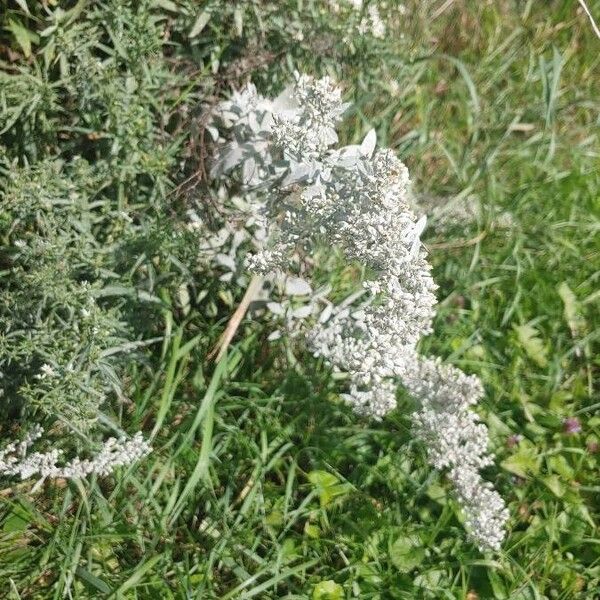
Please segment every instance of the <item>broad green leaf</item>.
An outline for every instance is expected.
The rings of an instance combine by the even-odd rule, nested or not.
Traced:
[[[335,498],[346,495],[352,488],[350,484],[344,483],[340,483],[337,477],[325,471],[316,470],[309,473],[308,476],[309,481],[314,485],[319,495],[320,503],[322,507],[326,506],[332,502]]]
[[[574,476],[574,470],[569,464],[565,456],[561,455],[556,455],[548,457],[547,462],[550,469],[565,479],[572,479]]]
[[[533,327],[528,324],[518,326],[513,326],[520,344],[523,348],[528,356],[537,364],[541,367],[547,367],[547,350],[538,335],[538,331]]]
[[[575,505],[575,510],[585,521],[589,523],[591,527],[595,528],[596,524],[590,513],[588,507],[584,503],[580,503]]]
[[[268,525],[275,527],[280,527],[283,523],[283,514],[279,511],[272,511],[265,517],[264,522]]]
[[[489,413],[486,418],[487,423],[491,433],[501,436],[507,436],[511,434],[511,430],[509,426],[500,418],[494,413]]]
[[[438,484],[434,482],[427,488],[426,493],[429,498],[437,502],[443,502],[447,496],[445,488]]]
[[[307,521],[304,527],[304,531],[307,536],[313,539],[317,539],[321,536],[320,535],[321,532],[319,527]]]
[[[4,519],[2,530],[8,533],[12,532],[23,531],[27,529],[29,525],[29,521],[21,515],[13,513]]]
[[[320,494],[320,500],[321,506],[326,506],[331,503],[335,499],[347,495],[351,488],[350,484],[341,484],[329,487],[322,490]]]
[[[281,549],[281,555],[286,559],[291,559],[296,557],[299,555],[298,548],[296,541],[292,538],[287,538],[283,540],[280,547]]]
[[[341,600],[344,596],[344,591],[342,587],[333,580],[327,580],[319,583],[314,588],[312,596],[313,600]]]
[[[413,581],[415,585],[420,588],[435,588],[440,586],[446,576],[445,570],[439,569],[432,569],[416,573]]]
[[[317,487],[327,487],[335,485],[339,483],[339,479],[334,475],[326,471],[320,470],[316,470],[308,473],[307,477],[310,482]]]
[[[565,492],[565,488],[558,475],[553,474],[541,478],[541,481],[559,498],[563,496]]]
[[[503,461],[501,463],[502,468],[521,477],[525,478],[531,474],[536,475],[539,471],[539,466],[540,460],[535,449],[528,445],[522,443],[520,448],[512,455]]]
[[[501,576],[492,568],[488,568],[486,571],[490,585],[494,593],[494,598],[501,599],[507,598],[508,596],[505,585]]]
[[[390,548],[390,557],[392,562],[397,569],[402,572],[409,572],[422,563],[425,556],[425,550],[421,545],[420,541],[417,536],[403,536],[394,541]]]

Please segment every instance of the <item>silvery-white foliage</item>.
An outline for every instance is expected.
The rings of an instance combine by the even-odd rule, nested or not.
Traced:
[[[97,454],[89,459],[83,459],[76,457],[61,465],[62,451],[55,448],[45,452],[30,452],[31,447],[43,434],[43,429],[37,426],[28,433],[22,441],[9,444],[0,452],[0,475],[17,476],[24,480],[36,476],[41,479],[50,478],[63,478],[68,479],[83,478],[91,474],[105,476],[117,467],[132,464],[149,453],[152,449],[139,432],[129,439],[125,438],[118,439],[110,438],[105,441]]]
[[[283,333],[292,338],[305,333],[305,320],[311,318],[322,323],[329,318],[332,310],[332,303],[327,299],[327,295],[331,290],[329,286],[323,286],[314,291],[309,282],[301,278],[286,276],[280,273],[272,273],[265,278],[274,286],[270,296],[278,299],[266,301],[263,306],[274,315],[282,325],[282,329],[275,330],[269,335],[269,340],[279,339]]]
[[[304,333],[315,355],[325,357],[335,371],[346,375],[345,399],[358,413],[379,419],[395,407],[398,380],[418,400],[420,407],[414,416],[415,431],[426,446],[431,465],[447,470],[465,514],[466,526],[479,548],[499,549],[508,515],[501,496],[479,475],[479,470],[493,462],[487,450],[487,429],[472,409],[484,395],[480,380],[438,360],[418,355],[418,340],[432,331],[436,288],[420,237],[427,223],[411,211],[408,170],[391,150],[377,149],[375,131],[370,131],[361,144],[337,148],[336,127],[348,105],[342,103],[340,89],[327,77],[319,80],[297,74],[295,84],[273,100],[263,98],[251,84],[216,108],[215,125],[225,136],[217,139],[217,151],[212,177],[241,185],[253,228],[261,233],[245,263],[249,271],[265,275],[284,274],[298,257],[308,256],[321,243],[341,248],[348,259],[362,264],[367,274],[363,289],[335,307],[320,300],[321,308],[309,306],[297,314],[314,317]],[[290,306],[273,302],[267,307],[290,320]]]

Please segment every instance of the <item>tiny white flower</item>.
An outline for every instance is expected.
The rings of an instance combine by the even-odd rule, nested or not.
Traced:
[[[48,378],[53,378],[58,375],[51,365],[46,363],[41,366],[40,371],[36,376],[36,378],[42,380]]]

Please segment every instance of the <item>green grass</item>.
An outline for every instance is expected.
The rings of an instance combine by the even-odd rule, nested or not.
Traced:
[[[392,96],[388,80],[362,85],[360,77],[348,78],[348,94],[358,107],[344,125],[343,137],[357,139],[374,125],[383,143],[395,148],[410,167],[418,197],[466,198],[480,208],[477,219],[448,228],[430,228],[426,236],[440,289],[435,333],[423,343],[423,351],[439,354],[482,378],[488,395],[480,413],[490,428],[498,465],[487,472],[511,508],[510,533],[500,554],[483,556],[468,542],[444,478],[427,467],[423,448],[412,442],[407,402],[380,424],[358,419],[339,399],[326,367],[294,347],[298,367],[283,343],[268,344],[266,327],[246,321],[226,359],[214,366],[205,358],[234,307],[219,299],[217,319],[204,299],[184,317],[172,292],[164,292],[162,318],[155,329],[166,338],[155,359],[128,367],[125,418],[129,431],[141,426],[153,439],[154,452],[146,460],[113,477],[82,482],[49,482],[31,495],[31,484],[9,483],[0,495],[0,596],[10,598],[271,598],[592,599],[600,597],[600,544],[598,532],[600,481],[599,351],[600,209],[600,45],[576,2],[462,2],[431,18],[444,2],[406,3],[427,49],[407,65],[386,64],[388,76],[397,78],[401,90]],[[578,416],[582,433],[565,433],[564,419]],[[592,12],[600,18],[600,2],[588,2]],[[504,227],[499,214],[511,219]]]

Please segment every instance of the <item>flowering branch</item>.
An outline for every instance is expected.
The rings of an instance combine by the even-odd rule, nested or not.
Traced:
[[[304,333],[314,355],[324,357],[335,370],[348,375],[344,397],[357,413],[379,419],[395,407],[398,381],[419,401],[420,407],[414,416],[414,430],[427,447],[429,462],[438,469],[446,469],[466,518],[466,527],[479,548],[499,550],[508,514],[501,497],[478,472],[493,461],[487,450],[487,429],[471,409],[484,396],[480,380],[438,360],[418,355],[417,342],[432,331],[436,287],[420,238],[426,220],[417,220],[409,205],[409,177],[407,169],[390,150],[377,150],[375,131],[369,132],[361,144],[334,149],[337,140],[336,127],[347,106],[341,102],[341,92],[328,77],[319,80],[298,75],[296,83],[272,101],[259,95],[251,84],[217,107],[212,133],[219,146],[211,175],[224,181],[234,169],[253,217],[255,251],[246,258],[246,269],[261,275],[289,272],[299,256],[306,256],[323,243],[341,248],[348,259],[363,264],[368,275],[363,284],[364,293],[355,295],[333,310],[329,306]]]
[[[139,432],[130,439],[124,438],[120,439],[112,438],[107,439],[98,453],[90,459],[74,458],[62,465],[57,465],[63,455],[59,449],[53,449],[45,453],[35,452],[30,452],[31,447],[43,434],[43,429],[38,426],[30,431],[22,441],[10,444],[0,451],[0,475],[17,476],[24,480],[36,475],[43,479],[48,478],[61,478],[66,479],[83,478],[91,474],[108,475],[114,468],[131,464],[149,453],[151,448]]]

